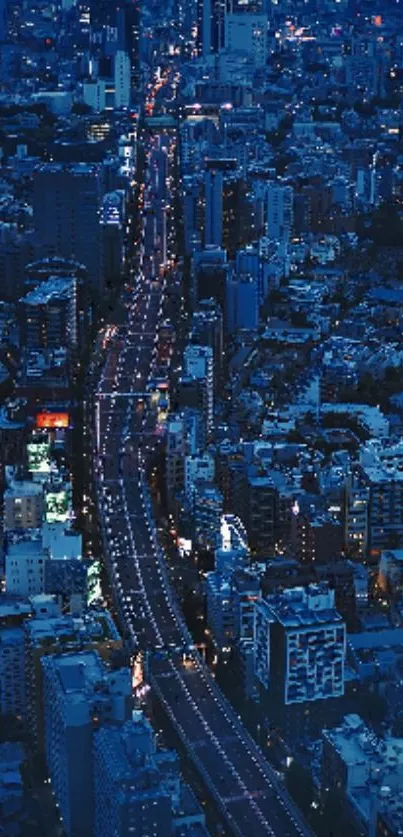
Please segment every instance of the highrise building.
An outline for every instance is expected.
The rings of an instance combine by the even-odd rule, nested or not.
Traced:
[[[294,552],[299,561],[303,563],[327,564],[336,562],[342,554],[344,534],[341,522],[329,514],[319,514],[314,511],[310,512],[293,513],[291,521],[291,539]]]
[[[26,597],[35,596],[44,592],[45,563],[48,558],[43,548],[40,538],[23,537],[15,542],[8,542],[6,549],[5,562],[6,593]]]
[[[213,350],[214,368],[215,391],[219,392],[222,385],[223,365],[224,360],[223,341],[223,317],[221,309],[214,299],[204,299],[199,302],[196,310],[193,315],[191,323],[190,340],[195,344],[208,346]]]
[[[183,217],[186,255],[190,256],[194,251],[200,247],[201,235],[201,231],[203,223],[202,198],[202,191],[203,181],[200,175],[196,176],[184,175],[183,180]]]
[[[197,0],[198,52],[206,59],[213,54],[218,52],[224,45],[224,26],[226,6],[226,0]]]
[[[94,736],[94,837],[141,837],[145,835],[173,834],[173,813],[172,784],[179,787],[179,775],[177,759],[173,753],[158,753],[154,733],[151,726],[142,713],[138,712],[122,726],[106,726],[98,730]]]
[[[43,283],[20,299],[18,308],[20,324],[21,345],[29,349],[41,349],[67,347],[70,351],[79,350],[79,328],[76,279],[72,278],[51,278]]]
[[[194,381],[200,383],[205,394],[204,415],[207,431],[210,432],[213,426],[214,412],[214,373],[213,350],[208,346],[191,345],[186,346],[184,354],[184,374]]]
[[[272,182],[267,185],[267,235],[269,239],[273,239],[283,245],[287,245],[289,241],[292,230],[293,218],[293,188],[289,186]]]
[[[196,485],[193,503],[194,534],[197,545],[201,548],[211,550],[215,548],[219,539],[220,523],[223,512],[223,497],[221,493],[214,483],[208,482],[204,483],[200,482]]]
[[[18,626],[0,627],[0,716],[10,716],[21,718],[25,716],[26,703],[25,686],[25,636],[23,628]]]
[[[87,837],[94,832],[94,781],[93,744],[94,732],[105,724],[122,724],[129,719],[131,712],[132,691],[130,669],[108,671],[97,653],[93,651],[43,657],[42,661],[43,675],[44,720],[47,767],[52,784],[52,788],[68,837]]]
[[[259,316],[259,296],[258,281],[251,274],[245,273],[236,274],[232,273],[228,278],[227,284],[226,303],[226,330],[228,334],[233,334],[243,329],[254,331],[258,328]]]
[[[166,479],[167,499],[169,507],[173,510],[175,502],[176,493],[183,489],[184,481],[184,470],[186,450],[186,433],[184,417],[180,414],[168,416],[166,436]]]
[[[360,472],[362,480],[362,486],[368,490],[368,538],[367,547],[372,557],[379,557],[382,550],[399,546],[403,533],[403,498],[402,483],[403,447],[402,443],[388,444],[371,441],[360,451]]]
[[[40,241],[50,256],[61,256],[68,259],[76,258],[86,267],[92,296],[97,302],[102,299],[104,280],[102,242],[100,219],[100,211],[103,192],[102,174],[98,166],[83,163],[67,165],[52,163],[47,163],[40,166],[34,174],[33,194],[34,224]]]
[[[0,43],[3,43],[7,38],[7,27],[8,19],[7,21],[8,16],[7,11],[8,13],[8,4],[7,0],[0,0]]]
[[[360,716],[354,714],[344,715],[341,725],[323,730],[320,772],[321,797],[324,802],[329,793],[337,793],[341,808],[350,816],[352,831],[357,825],[362,833],[373,834],[377,837],[397,837],[402,828],[402,815],[401,790],[403,775],[403,741],[401,737],[393,737],[388,730],[380,739],[375,733],[373,728],[367,725]]]
[[[131,70],[130,59],[127,53],[120,49],[115,53],[114,64],[115,100],[115,109],[129,108],[131,99]]]
[[[215,550],[215,570],[207,575],[206,587],[207,609],[207,621],[215,645],[221,652],[226,653],[240,636],[241,626],[241,600],[237,592],[235,597],[234,580],[238,572],[243,570],[246,566],[248,551],[247,536],[241,520],[233,515],[222,515],[220,522],[220,529],[217,535],[217,546]],[[244,612],[243,623],[247,620]],[[252,610],[252,627],[253,625],[253,609]],[[253,608],[253,601],[249,604]]]
[[[206,613],[207,623],[215,646],[220,652],[225,654],[229,652],[234,643],[235,637],[235,616],[232,595],[231,580],[215,572],[211,572],[207,574],[206,585]]]
[[[276,720],[281,719],[283,724],[308,725],[309,705],[313,703],[319,720],[319,704],[344,695],[344,671],[346,636],[345,625],[334,605],[334,591],[325,583],[288,589],[281,593],[276,593],[257,603],[255,611],[254,636],[255,673],[258,681],[268,699]]]
[[[58,655],[75,651],[79,652],[86,649],[96,649],[107,661],[122,648],[122,640],[109,613],[105,610],[88,612],[79,617],[68,615],[62,615],[54,596],[42,595],[32,599],[34,613],[33,618],[27,619],[24,624],[26,643],[26,709],[27,727],[33,749],[42,754],[44,743],[44,709],[42,657],[49,655]]]
[[[104,279],[106,287],[110,290],[115,289],[119,283],[121,277],[125,259],[125,207],[124,194],[123,190],[116,190],[111,192],[107,192],[102,199],[100,218],[102,241]]]
[[[132,718],[123,725],[105,725],[95,732],[93,752],[94,772],[94,837],[143,837],[147,834],[151,837],[198,834],[202,837],[207,837],[204,814],[189,787],[182,782],[179,770],[179,758],[173,750],[158,750],[154,731],[142,712],[132,712]]]
[[[198,301],[205,299],[214,299],[220,306],[223,311],[225,306],[226,285],[229,268],[226,251],[220,247],[214,246],[210,246],[205,249],[195,253],[194,254],[192,265],[192,298],[193,306],[196,307]]]
[[[247,529],[251,549],[258,553],[267,557],[274,552],[278,502],[278,492],[271,476],[266,475],[248,476],[243,500],[244,504],[243,518]]]
[[[133,101],[139,82],[139,60],[140,38],[140,4],[139,0],[118,0],[117,9],[117,18],[118,40],[119,49],[126,53],[129,59],[130,65],[131,85],[131,97]]]
[[[237,160],[232,158],[210,158],[206,160],[205,187],[205,220],[204,239],[205,247],[213,246],[231,249],[238,244],[238,237],[237,223],[239,223],[240,205],[239,186],[240,182],[237,170]]]
[[[202,482],[212,482],[214,479],[215,466],[213,457],[208,452],[197,455],[190,455],[185,457],[184,480],[185,493],[189,502],[192,503],[197,487],[197,483]]]
[[[43,486],[39,483],[26,480],[13,480],[8,482],[8,485],[4,493],[4,530],[33,529],[40,528],[43,521],[44,502],[43,501]]]
[[[223,231],[223,170],[210,168],[206,171],[205,180],[205,236],[204,240],[205,246],[213,245],[218,247],[222,247]]]
[[[267,15],[254,13],[248,11],[236,13],[230,13],[225,16],[225,49],[229,52],[245,52],[252,56],[256,68],[260,68],[265,66],[267,61]]]
[[[199,411],[187,408],[180,413],[172,414],[168,417],[166,439],[166,476],[167,500],[172,510],[175,506],[176,495],[182,491],[185,485],[185,461],[187,456],[194,456],[203,448],[204,436],[202,429],[202,419]]]

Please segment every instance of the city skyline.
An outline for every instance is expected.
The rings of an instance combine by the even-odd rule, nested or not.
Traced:
[[[54,0],[0,0],[0,831],[8,837],[264,837],[397,837],[403,832],[403,732],[401,707],[403,660],[403,290],[403,55],[402,12],[397,0],[166,0]]]

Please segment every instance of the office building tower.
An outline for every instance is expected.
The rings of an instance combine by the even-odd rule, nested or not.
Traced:
[[[256,331],[258,327],[259,315],[259,303],[258,282],[251,274],[245,273],[238,274],[232,273],[228,278],[227,284],[226,303],[226,330],[228,334],[233,334],[243,329],[252,331]]]
[[[139,80],[140,19],[140,4],[139,0],[118,0],[117,13],[118,48],[127,54],[130,63],[131,87],[131,99],[134,100],[138,86]]]
[[[239,640],[253,637],[253,606],[256,596],[248,600],[251,583],[254,591],[259,587],[259,579],[248,579],[246,586],[242,586],[240,577],[246,576],[244,572],[247,565],[248,553],[247,535],[244,527],[240,520],[233,515],[222,515],[219,535],[215,552],[215,570],[207,575],[206,587],[207,607],[207,620],[215,645],[221,652],[225,653]],[[248,618],[250,624],[247,628]]]
[[[207,574],[206,583],[206,612],[207,624],[210,631],[215,646],[221,653],[225,654],[229,652],[234,644],[235,636],[235,616],[233,603],[231,582],[229,578],[222,576],[214,571]]]
[[[211,432],[213,426],[214,414],[214,374],[213,351],[209,346],[191,345],[186,346],[184,354],[184,375],[196,382],[200,384],[205,394],[204,401],[204,416],[207,432]]]
[[[375,205],[379,202],[378,198],[377,181],[377,172],[375,167],[373,164],[371,167],[363,169],[359,168],[357,172],[356,181],[355,193],[358,204],[361,204],[368,208]]]
[[[122,724],[129,719],[131,711],[131,678],[129,669],[108,671],[97,653],[93,651],[43,657],[42,661],[43,675],[44,719],[47,767],[52,784],[52,788],[68,837],[87,837],[94,832],[94,777],[93,746],[94,732],[105,724]]]
[[[240,177],[237,170],[238,166],[236,158],[208,158],[205,163],[206,170],[205,175],[205,214],[204,237],[205,247],[213,246],[223,247],[231,252],[238,246],[240,234],[239,226],[241,212]]]
[[[237,250],[235,260],[235,274],[248,274],[252,276],[257,282],[261,271],[261,256],[258,247],[253,245]]]
[[[379,837],[398,837],[402,824],[402,816],[401,789],[403,777],[403,741],[401,737],[393,737],[388,730],[379,738],[360,716],[354,714],[344,715],[341,723],[337,726],[322,732],[322,753],[319,773],[321,797],[324,802],[329,794],[337,794],[340,806],[349,817],[352,831],[358,826],[362,833]]]
[[[202,198],[203,180],[200,175],[196,176],[184,175],[182,188],[183,204],[183,220],[184,226],[185,248],[186,253],[189,257],[195,250],[200,249],[201,235],[201,231],[204,221],[202,209],[203,202]]]
[[[45,258],[26,264],[24,271],[24,291],[26,295],[35,290],[40,286],[45,285],[50,279],[69,280],[74,283],[74,290],[76,309],[76,325],[78,346],[85,346],[88,336],[90,297],[88,282],[88,274],[84,265],[69,258],[51,257],[53,258]]]
[[[125,261],[125,196],[123,190],[116,190],[103,195],[100,217],[101,232],[102,238],[103,262],[104,279],[107,290],[115,290],[120,281]]]
[[[109,0],[90,0],[89,4],[91,25],[102,27],[109,28],[116,26],[116,2]]]
[[[184,483],[185,493],[189,503],[193,502],[198,482],[210,482],[214,481],[215,469],[214,457],[207,453],[196,455],[189,455],[185,457],[184,474]]]
[[[253,572],[246,569],[236,569],[232,576],[232,593],[234,613],[235,633],[236,642],[243,644],[248,643],[253,647],[254,631],[254,621],[255,605],[261,598],[260,577]]]
[[[212,54],[218,53],[220,49],[224,46],[225,26],[225,16],[226,4],[225,0],[197,0],[197,21],[198,35],[197,40],[199,53],[204,59],[208,59]]]
[[[343,549],[344,534],[342,524],[330,514],[319,514],[314,511],[305,513],[296,511],[296,507],[291,519],[291,539],[294,552],[299,561],[303,563],[329,564],[334,563],[339,559]]]
[[[198,446],[198,450],[203,450],[205,446],[207,438],[208,395],[206,386],[204,381],[189,375],[183,375],[178,379],[177,392],[177,405],[180,412],[188,412],[198,415],[197,432],[200,442]]]
[[[368,552],[374,558],[378,558],[382,550],[399,544],[403,536],[403,493],[402,489],[403,471],[403,443],[391,443],[387,444],[376,441],[370,441],[360,450],[360,466],[361,484],[369,491],[368,508]]]
[[[130,60],[128,54],[122,50],[117,50],[114,60],[114,72],[115,94],[115,109],[129,108],[131,99],[131,69]]]
[[[4,494],[4,510],[3,525],[5,531],[24,529],[36,529],[42,527],[44,509],[43,486],[39,483],[26,480],[25,481],[12,479],[8,484]]]
[[[193,308],[197,307],[197,302],[204,299],[214,299],[223,311],[225,306],[226,288],[227,277],[229,272],[229,267],[226,251],[217,246],[211,246],[199,252],[194,253],[192,264],[192,287],[191,291]]]
[[[7,593],[24,597],[34,596],[44,592],[44,583],[45,563],[48,558],[44,550],[40,539],[32,537],[25,537],[13,542],[9,541],[6,547],[5,562],[5,576]]]
[[[268,22],[267,15],[254,13],[247,11],[238,13],[230,13],[225,16],[225,50],[229,52],[240,53],[244,52],[251,56],[256,68],[260,68],[265,67],[267,60],[267,32]]]
[[[16,718],[24,718],[26,707],[25,682],[25,636],[23,628],[18,626],[0,626],[0,716],[12,716]]]
[[[211,245],[221,247],[223,242],[223,170],[211,168],[206,171],[205,178],[205,232],[204,241],[205,247]]]
[[[92,298],[99,302],[102,298],[104,284],[102,242],[100,219],[99,215],[103,193],[103,180],[100,168],[91,164],[80,163],[68,165],[53,163],[47,163],[40,166],[34,174],[33,194],[34,224],[40,241],[50,256],[61,256],[68,259],[77,259],[86,267]]]
[[[272,182],[267,185],[267,235],[269,239],[273,239],[284,246],[288,244],[292,230],[293,220],[293,188],[289,186]]]
[[[132,720],[128,721],[122,726],[106,726],[98,730],[94,736],[94,837],[126,837],[165,834],[170,836],[173,832],[173,810],[172,787],[170,780],[179,785],[179,776],[177,759],[173,753],[158,753],[154,733],[151,726],[142,713],[136,712]],[[167,767],[171,768],[167,774],[163,768]],[[173,761],[168,764],[169,757]]]
[[[396,599],[400,597],[403,587],[403,549],[388,549],[381,552],[379,567],[378,584],[381,590],[390,596]]]
[[[42,529],[42,540],[43,546],[50,559],[45,562],[44,583],[44,592],[56,597],[61,611],[65,614],[70,613],[74,616],[78,616],[83,613],[87,602],[88,586],[87,582],[88,564],[82,561],[82,536],[69,529],[66,529],[64,522],[59,524],[45,524]]]
[[[309,705],[314,703],[319,722],[319,704],[337,698],[344,694],[344,671],[346,636],[345,625],[334,605],[334,591],[330,590],[327,584],[312,584],[305,588],[293,588],[272,595],[256,604],[254,630],[255,675],[272,708],[273,714],[277,719],[281,717],[284,724],[293,723],[301,724],[308,723]]]
[[[166,478],[167,500],[171,510],[174,506],[175,498],[176,493],[183,488],[184,480],[184,469],[186,450],[186,434],[185,421],[183,415],[179,414],[168,416],[166,436]]]
[[[185,483],[185,460],[187,456],[193,457],[204,448],[204,440],[203,423],[201,413],[195,409],[186,408],[180,413],[172,414],[168,417],[166,439],[166,478],[167,500],[172,510],[175,505],[176,495],[183,490]]]
[[[0,0],[0,44],[7,40],[7,35],[8,13],[8,0]]]
[[[220,523],[223,512],[223,497],[220,491],[214,484],[209,482],[203,483],[199,482],[196,486],[193,500],[194,518],[194,535],[196,543],[200,548],[211,550],[215,549],[219,540],[220,534]]]
[[[44,707],[42,657],[49,655],[58,655],[72,651],[95,650],[107,661],[112,660],[115,655],[119,654],[122,647],[122,640],[108,611],[92,609],[80,616],[62,615],[54,596],[41,595],[32,599],[33,617],[23,622],[26,640],[26,708],[27,726],[33,750],[39,754],[43,754],[44,738]]]
[[[27,294],[19,300],[18,310],[19,314],[21,345],[29,349],[43,349],[65,347],[72,351],[77,351],[79,347],[79,327],[76,280],[72,278],[56,278],[52,277]]]
[[[213,350],[215,390],[217,394],[220,390],[222,385],[224,359],[223,338],[223,317],[221,309],[214,299],[204,299],[199,302],[196,310],[193,315],[191,322],[190,339],[195,344],[208,346]]]
[[[83,82],[83,103],[96,113],[101,113],[106,110],[108,99],[107,90],[108,92],[108,82],[102,78],[95,79],[90,79]]]
[[[275,545],[278,503],[278,490],[271,476],[249,476],[246,483],[243,503],[244,507],[241,512],[248,534],[251,549],[258,554],[267,557],[273,554]]]

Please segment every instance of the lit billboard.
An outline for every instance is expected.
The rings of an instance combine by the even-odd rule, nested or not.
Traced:
[[[46,429],[69,428],[69,414],[65,412],[42,412],[37,414],[36,419],[36,427],[42,429]]]

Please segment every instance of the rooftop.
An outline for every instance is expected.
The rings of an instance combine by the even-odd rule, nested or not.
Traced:
[[[31,306],[44,305],[52,301],[57,299],[69,297],[72,291],[72,283],[75,281],[73,277],[69,278],[50,277],[48,280],[40,284],[19,301]]]

